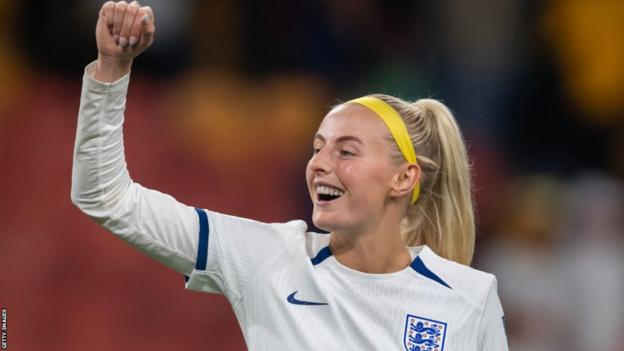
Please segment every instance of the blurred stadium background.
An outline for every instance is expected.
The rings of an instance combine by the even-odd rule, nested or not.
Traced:
[[[624,351],[624,189],[624,0],[461,0],[451,1],[295,0],[251,1],[145,0],[155,9],[157,28],[155,45],[136,61],[130,90],[125,133],[129,168],[135,181],[171,194],[188,204],[265,221],[309,220],[310,210],[303,170],[311,151],[311,136],[331,104],[371,92],[383,92],[407,98],[434,97],[451,105],[466,135],[474,165],[479,234],[474,266],[497,274],[512,350]],[[96,57],[94,28],[101,1],[53,0],[0,1],[0,305],[8,308],[9,350],[245,350],[244,342],[235,319],[224,297],[184,291],[182,277],[143,256],[92,223],[70,204],[71,161],[83,67]]]

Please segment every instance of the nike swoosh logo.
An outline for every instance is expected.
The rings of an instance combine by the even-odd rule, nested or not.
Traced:
[[[290,294],[287,298],[287,301],[292,304],[301,305],[328,305],[328,303],[316,302],[307,301],[299,300],[295,298],[295,294],[299,291],[294,291],[294,292]]]

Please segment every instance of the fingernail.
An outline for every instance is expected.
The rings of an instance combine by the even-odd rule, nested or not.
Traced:
[[[149,17],[148,15],[144,15],[142,19],[143,23],[146,24],[148,23]]]
[[[129,45],[134,46],[137,42],[137,38],[135,36],[131,36],[129,39]]]
[[[126,47],[128,43],[127,44],[127,39],[124,37],[120,37],[119,40],[119,46],[122,46],[120,47],[124,48]]]

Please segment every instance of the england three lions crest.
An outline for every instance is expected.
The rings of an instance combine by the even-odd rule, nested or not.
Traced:
[[[447,326],[447,323],[417,316],[407,314],[404,335],[404,342],[405,350],[410,351],[443,351]]]

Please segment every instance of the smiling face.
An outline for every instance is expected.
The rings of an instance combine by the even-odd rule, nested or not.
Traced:
[[[393,145],[387,140],[390,134],[383,122],[376,114],[365,107],[354,104],[340,105],[328,113],[322,122],[313,141],[314,154],[308,163],[306,171],[306,180],[314,206],[312,220],[318,228],[332,232],[361,232],[374,225],[384,215],[386,206],[390,197],[393,181],[398,169],[390,157]]]

